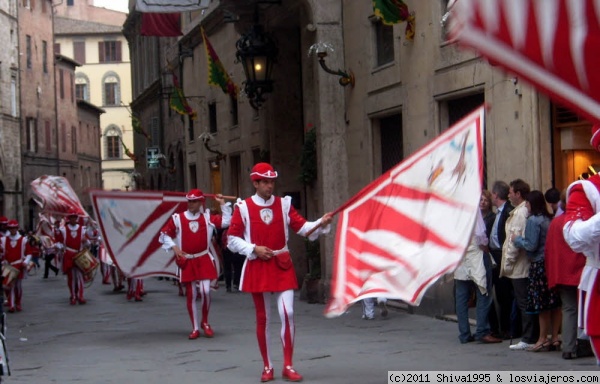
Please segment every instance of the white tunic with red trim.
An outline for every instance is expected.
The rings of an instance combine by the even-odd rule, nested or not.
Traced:
[[[217,214],[211,214],[208,210],[203,213],[192,214],[189,210],[179,214],[174,214],[167,224],[163,228],[159,239],[165,249],[170,249],[173,245],[177,245],[182,251],[189,255],[186,264],[181,270],[180,277],[180,281],[184,283],[201,280],[211,280],[216,279],[218,275],[214,252],[210,250],[211,239],[215,228],[219,228],[229,222],[229,217],[224,217]],[[223,216],[227,215],[226,210],[223,210]]]
[[[287,245],[288,237],[288,226],[294,231],[302,236],[320,223],[320,219],[314,222],[309,222],[298,213],[291,204],[291,199],[288,195],[283,198],[274,196],[265,201],[257,195],[253,196],[237,203],[238,208],[234,213],[228,233],[228,247],[232,252],[241,254],[247,257],[244,265],[240,282],[240,290],[247,292],[278,292],[298,288],[296,275]],[[274,251],[277,255],[268,260],[259,259],[253,251],[255,245],[266,246]],[[322,233],[329,232],[330,225],[313,232],[308,239],[314,240]]]
[[[586,257],[586,264],[582,272],[579,289],[587,293],[582,315],[583,325],[588,335],[593,336],[600,336],[600,278],[599,274],[600,262],[600,175],[595,175],[588,179],[575,182],[570,185],[568,191],[568,200],[566,212],[567,222],[563,230],[565,239],[573,251],[583,253]]]

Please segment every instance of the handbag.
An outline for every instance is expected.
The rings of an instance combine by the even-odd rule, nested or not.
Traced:
[[[275,262],[278,267],[283,270],[287,270],[293,266],[293,264],[290,253],[289,252],[285,252],[275,256]]]

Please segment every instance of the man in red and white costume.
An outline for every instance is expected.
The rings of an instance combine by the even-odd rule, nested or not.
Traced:
[[[253,167],[250,175],[256,194],[242,201],[238,201],[229,230],[228,247],[232,252],[246,256],[240,282],[240,290],[252,293],[256,314],[256,329],[258,342],[264,368],[261,377],[262,382],[274,380],[273,368],[269,351],[269,335],[270,303],[272,294],[276,294],[276,301],[282,326],[280,335],[283,346],[284,365],[282,375],[287,381],[302,381],[302,376],[294,370],[292,361],[295,331],[293,306],[294,290],[298,288],[296,275],[287,245],[289,236],[288,226],[295,232],[304,237],[311,229],[321,226],[309,236],[309,240],[316,240],[320,234],[329,232],[332,216],[329,212],[317,221],[309,222],[298,213],[292,205],[290,196],[278,197],[273,195],[275,180],[278,175],[269,163],[258,163]]]
[[[586,257],[586,264],[583,270],[579,286],[580,294],[580,310],[579,323],[589,337],[599,366],[600,364],[600,276],[599,272],[600,266],[600,175],[597,174],[586,180],[580,180],[571,184],[568,189],[568,198],[566,210],[567,219],[563,231],[564,238],[573,251],[583,253]],[[600,151],[600,123],[592,128],[592,138],[590,143],[596,150]]]
[[[67,279],[70,296],[70,304],[74,305],[78,302],[81,304],[87,304],[84,295],[84,273],[75,264],[73,259],[82,251],[90,248],[90,243],[89,239],[93,236],[93,231],[80,223],[79,216],[76,212],[70,212],[67,218],[68,222],[59,228],[60,236],[60,241],[63,246],[64,252],[62,265],[63,271],[67,275]]]
[[[177,265],[180,269],[180,283],[185,287],[187,307],[193,329],[188,339],[197,339],[200,335],[196,302],[198,292],[202,302],[200,326],[204,333],[205,337],[213,337],[214,333],[208,322],[208,318],[211,302],[210,291],[210,281],[218,278],[216,255],[211,247],[211,239],[216,229],[229,227],[232,209],[229,203],[225,204],[223,197],[219,193],[214,198],[220,204],[222,214],[211,214],[210,210],[203,207],[205,196],[199,189],[192,189],[186,196],[188,203],[188,210],[182,213],[175,213],[161,231],[159,240],[165,250],[174,250]]]
[[[27,255],[27,237],[22,236],[18,231],[19,225],[16,220],[10,220],[7,225],[9,234],[0,238],[0,249],[4,251],[3,263],[9,264],[20,272],[8,289],[4,289],[8,302],[8,312],[22,311],[21,300],[22,302],[22,281],[25,275],[25,272],[30,263],[31,255]]]

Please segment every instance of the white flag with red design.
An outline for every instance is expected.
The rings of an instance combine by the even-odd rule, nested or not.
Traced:
[[[163,275],[176,277],[177,268],[173,253],[164,250],[158,240],[160,231],[171,217],[173,213],[185,211],[187,207],[187,201],[183,193],[132,191],[134,192],[104,191],[99,190],[90,192],[93,207],[103,241],[103,248],[114,264],[128,277],[141,278],[149,276]]]
[[[54,215],[65,216],[70,213],[75,213],[81,216],[88,216],[81,203],[77,195],[70,185],[66,178],[58,176],[44,175],[31,182],[32,191],[35,195],[35,200],[41,208],[44,213],[48,215]]]
[[[473,48],[491,62],[519,75],[556,101],[583,115],[593,122],[600,122],[600,0],[456,0],[449,13],[450,36],[460,44]]]
[[[419,304],[425,292],[438,278],[454,270],[460,262],[468,244],[473,229],[481,195],[483,160],[484,107],[480,107],[423,148],[393,168],[362,190],[341,208],[338,225],[330,301],[325,311],[327,317],[340,316],[353,303],[365,298],[380,297],[399,299],[413,305]]]

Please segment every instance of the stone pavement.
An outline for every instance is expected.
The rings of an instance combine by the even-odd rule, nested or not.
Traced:
[[[39,274],[24,281],[24,304],[22,313],[7,314],[7,340],[12,376],[3,378],[5,383],[123,383],[132,384],[179,383],[259,383],[262,364],[256,341],[253,304],[250,295],[242,293],[226,293],[223,287],[213,293],[210,321],[216,337],[187,340],[191,330],[184,299],[178,296],[177,289],[171,282],[152,278],[146,279],[146,295],[143,302],[127,302],[125,293],[112,293],[112,285],[101,285],[99,279],[87,290],[88,305],[69,306],[65,276],[60,276],[43,280]],[[462,345],[458,342],[456,323],[408,313],[402,310],[392,308],[387,318],[378,317],[372,321],[361,320],[361,305],[354,305],[346,315],[330,320],[323,316],[324,305],[295,301],[296,326],[295,367],[304,377],[304,382],[333,384],[360,383],[387,383],[387,370],[422,371],[469,370],[533,370],[537,371],[576,370],[599,371],[593,358],[562,360],[560,352],[537,352],[509,351],[508,342],[488,345],[473,343]],[[279,321],[273,306],[272,314],[277,320],[271,330],[271,347],[277,382],[281,382],[282,351],[279,339]]]

